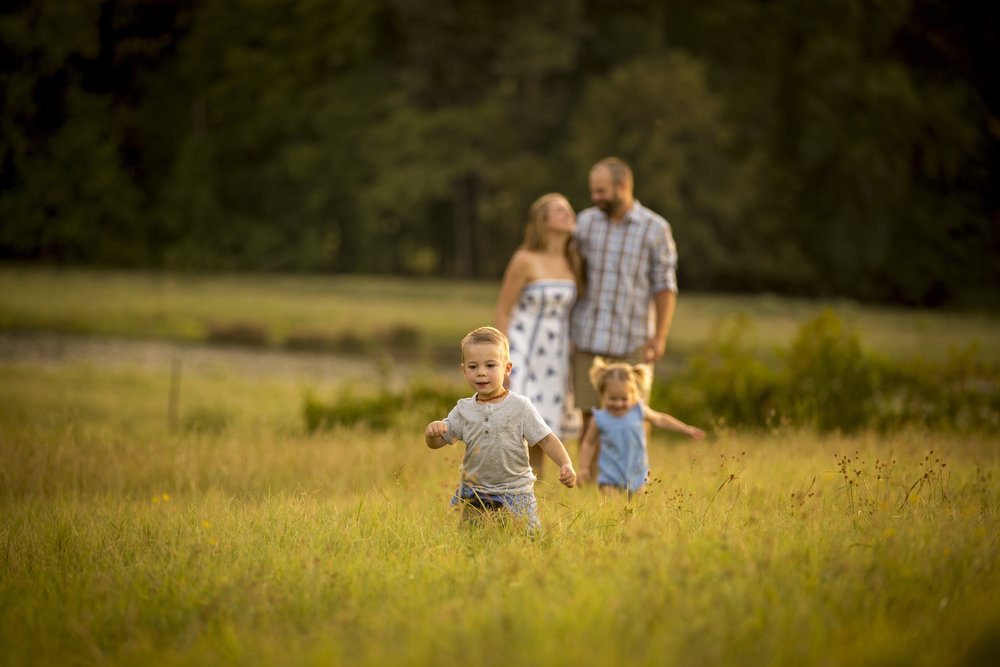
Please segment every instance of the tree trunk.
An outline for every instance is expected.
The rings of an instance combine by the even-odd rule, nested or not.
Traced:
[[[457,277],[464,279],[475,278],[475,268],[478,264],[478,255],[475,241],[476,207],[478,192],[478,177],[473,173],[467,173],[456,178],[454,185],[454,214],[455,270]]]

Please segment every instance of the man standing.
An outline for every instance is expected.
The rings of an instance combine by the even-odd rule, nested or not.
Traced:
[[[575,234],[579,249],[586,262],[587,277],[585,294],[576,302],[571,321],[571,339],[575,348],[573,365],[575,406],[583,411],[583,434],[591,424],[591,410],[600,407],[600,398],[589,382],[589,369],[596,355],[610,362],[621,361],[632,364],[648,364],[651,384],[653,364],[663,356],[676,304],[676,249],[670,226],[664,218],[642,205],[633,197],[633,177],[630,167],[621,159],[610,157],[597,162],[590,171],[588,183],[593,206],[578,214]],[[646,387],[643,400],[648,402],[650,385]]]

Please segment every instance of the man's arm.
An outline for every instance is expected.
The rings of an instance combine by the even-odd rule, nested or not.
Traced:
[[[676,303],[676,292],[666,289],[657,293],[654,298],[655,314],[655,334],[647,343],[645,355],[645,360],[650,363],[659,361],[665,352],[666,342],[672,324]]]
[[[669,223],[662,219],[662,235],[656,235],[651,240],[649,248],[650,254],[649,277],[650,287],[654,292],[655,330],[653,335],[647,343],[645,353],[645,361],[650,364],[660,360],[665,352],[666,342],[673,321],[677,292],[676,272],[677,260],[677,252]]]

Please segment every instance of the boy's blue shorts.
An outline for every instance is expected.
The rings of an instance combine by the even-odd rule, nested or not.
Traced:
[[[453,507],[463,502],[468,506],[484,511],[493,511],[506,510],[525,521],[526,525],[531,529],[538,529],[540,525],[537,513],[537,501],[533,492],[514,494],[492,494],[479,492],[462,484],[451,499],[450,503]]]

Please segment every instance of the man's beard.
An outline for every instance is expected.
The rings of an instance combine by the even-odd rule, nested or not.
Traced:
[[[621,201],[618,197],[613,197],[597,204],[598,208],[607,214],[611,213],[620,205]]]

